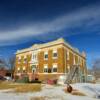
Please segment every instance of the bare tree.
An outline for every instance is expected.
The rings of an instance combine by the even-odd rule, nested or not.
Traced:
[[[2,68],[9,69],[6,67],[8,67],[6,63],[6,60],[4,58],[0,58],[0,68]]]
[[[15,61],[16,57],[15,56],[11,56],[8,60],[8,65],[11,73],[11,77],[13,77],[13,74],[15,66]]]
[[[100,59],[96,59],[93,64],[93,71],[96,79],[99,78],[100,78]]]

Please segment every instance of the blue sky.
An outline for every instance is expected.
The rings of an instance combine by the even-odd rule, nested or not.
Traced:
[[[60,37],[62,37],[71,44],[75,47],[79,48],[80,51],[84,50],[87,54],[87,64],[91,69],[92,63],[93,63],[95,59],[100,58],[100,48],[99,44],[100,40],[100,1],[98,0],[0,0],[0,57],[6,58],[7,59],[11,56],[16,52],[16,50],[28,47],[35,43],[42,43],[51,41],[56,39]]]

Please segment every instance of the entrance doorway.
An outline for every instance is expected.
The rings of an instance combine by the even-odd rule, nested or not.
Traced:
[[[36,65],[32,65],[32,73],[34,74],[36,71]]]

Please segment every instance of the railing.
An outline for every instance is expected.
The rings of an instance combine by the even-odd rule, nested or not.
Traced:
[[[68,73],[66,77],[65,84],[70,84],[75,76],[75,74],[78,74],[79,65],[73,65],[71,68],[70,72]]]

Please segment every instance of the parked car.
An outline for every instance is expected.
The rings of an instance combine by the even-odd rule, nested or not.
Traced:
[[[1,81],[5,81],[6,79],[6,78],[0,75],[0,79]]]

